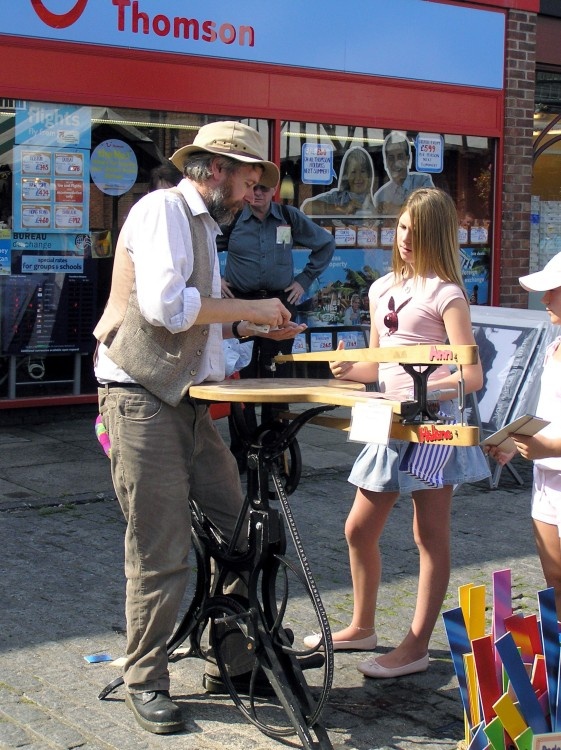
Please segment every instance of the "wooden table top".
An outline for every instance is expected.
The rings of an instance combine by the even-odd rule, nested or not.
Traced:
[[[212,401],[266,403],[308,403],[327,404],[339,406],[352,406],[359,401],[366,401],[373,397],[380,398],[380,394],[367,393],[363,384],[333,379],[272,378],[253,379],[224,380],[218,383],[206,383],[190,387],[189,393],[192,398]]]

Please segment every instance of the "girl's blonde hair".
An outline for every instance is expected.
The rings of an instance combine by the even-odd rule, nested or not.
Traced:
[[[396,225],[397,226],[404,212],[409,212],[411,222],[412,244],[414,263],[412,267],[414,278],[420,279],[434,273],[441,279],[458,285],[464,292],[467,299],[461,272],[458,233],[459,222],[455,204],[449,195],[439,188],[420,188],[410,194],[401,208]],[[395,275],[401,277],[404,273],[409,273],[409,267],[400,257],[396,234],[393,245],[392,268]]]

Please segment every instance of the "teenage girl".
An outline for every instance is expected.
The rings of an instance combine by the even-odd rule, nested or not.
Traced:
[[[455,447],[443,471],[442,487],[433,488],[398,468],[409,443],[391,439],[388,445],[367,444],[356,461],[348,480],[358,488],[345,528],[353,585],[354,609],[351,623],[343,630],[333,633],[334,650],[373,650],[377,644],[375,625],[376,603],[382,568],[379,543],[385,524],[400,494],[411,494],[413,503],[413,536],[419,551],[419,578],[416,604],[411,624],[402,641],[392,651],[360,662],[357,668],[368,677],[387,678],[425,671],[429,664],[428,645],[448,587],[450,568],[450,516],[453,488],[461,483],[478,481],[489,476],[487,463],[480,447]],[[398,216],[392,259],[392,271],[374,282],[369,291],[371,318],[370,347],[393,347],[408,344],[427,344],[474,345],[469,305],[460,272],[457,211],[451,198],[438,188],[422,188],[410,193]],[[354,363],[342,361],[331,363],[333,377],[365,383],[378,381],[380,390],[393,400],[411,399],[412,378],[398,363]],[[429,376],[430,390],[450,390],[453,400],[441,402],[441,410],[458,420],[459,412],[455,395],[460,375],[443,364]],[[475,391],[482,386],[482,369],[479,363],[463,367],[465,394]],[[309,648],[317,645],[320,636],[308,636],[304,641]]]

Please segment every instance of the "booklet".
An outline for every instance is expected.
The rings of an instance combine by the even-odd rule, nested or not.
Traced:
[[[515,433],[532,436],[551,423],[549,421],[532,415],[526,414],[518,418],[506,425],[500,430],[490,435],[479,443],[483,446],[488,445],[499,447],[502,452],[510,452],[515,450],[515,445],[509,435]]]

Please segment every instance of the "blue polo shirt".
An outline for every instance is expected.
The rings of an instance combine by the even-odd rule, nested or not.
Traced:
[[[327,268],[335,249],[335,241],[331,233],[319,226],[299,210],[291,206],[282,207],[290,213],[291,225],[287,225],[279,204],[272,202],[268,213],[263,222],[255,216],[247,204],[242,211],[230,235],[224,277],[236,290],[246,293],[264,290],[271,292],[284,290],[295,280],[307,291],[313,281]],[[295,245],[311,251],[304,270],[295,277],[292,250]]]

